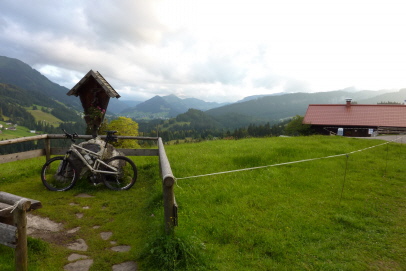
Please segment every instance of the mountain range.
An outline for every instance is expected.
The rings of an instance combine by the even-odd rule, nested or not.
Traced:
[[[157,95],[150,99],[144,102],[139,103],[134,107],[127,108],[118,113],[120,114],[129,116],[138,119],[147,119],[166,118],[175,117],[180,114],[184,113],[192,108],[204,111],[225,105],[225,103],[222,104],[213,102],[207,102],[194,98],[190,98],[182,99],[174,95],[160,96]]]
[[[395,91],[382,90],[378,91],[356,91],[349,89],[328,92],[308,93],[281,93],[270,95],[259,95],[249,96],[235,103],[229,104],[223,104],[208,102],[193,98],[182,99],[174,95],[162,96],[156,96],[146,101],[140,102],[111,99],[108,108],[108,114],[129,116],[135,119],[163,119],[172,118],[187,112],[191,108],[199,110],[225,127],[230,128],[245,126],[251,123],[276,123],[282,120],[298,115],[304,115],[309,104],[323,104],[344,103],[347,97],[360,104],[375,104],[381,102],[394,102],[403,103],[406,99],[406,89]],[[0,56],[0,81],[3,85],[1,96],[2,100],[14,101],[16,103],[22,99],[10,97],[17,93],[8,89],[19,88],[18,95],[32,98],[23,100],[29,103],[40,105],[46,102],[48,107],[57,107],[62,104],[67,108],[81,112],[82,110],[79,99],[65,94],[70,90],[53,82],[39,72],[32,68],[28,64],[16,59]],[[26,95],[20,93],[25,91]]]

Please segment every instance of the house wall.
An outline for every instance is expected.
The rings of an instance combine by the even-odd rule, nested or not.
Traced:
[[[338,132],[338,128],[343,128],[344,132],[343,136],[354,137],[370,137],[373,135],[369,134],[369,129],[373,129],[375,132],[377,129],[377,127],[359,127],[343,126],[337,127],[339,126],[328,126],[312,125],[312,129],[318,134],[327,135],[332,135],[330,134],[336,135]]]

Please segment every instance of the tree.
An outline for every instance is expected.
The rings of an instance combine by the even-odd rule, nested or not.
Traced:
[[[117,134],[115,135],[128,136],[137,136],[139,135],[138,130],[138,123],[134,121],[130,118],[124,117],[118,117],[118,118],[110,122],[107,126],[108,130],[116,130]],[[125,139],[127,140],[118,140],[118,142],[113,143],[114,146],[118,148],[138,148],[140,147],[136,140],[131,140]]]
[[[312,134],[311,125],[305,124],[303,124],[303,121],[304,117],[297,115],[290,120],[290,122],[286,124],[285,129],[285,133],[288,135],[308,135]]]

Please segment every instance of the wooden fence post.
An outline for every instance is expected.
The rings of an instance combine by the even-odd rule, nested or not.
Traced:
[[[17,208],[13,211],[14,221],[14,226],[17,227],[17,242],[15,250],[15,267],[17,271],[28,271],[28,262],[27,239],[26,227],[27,227],[26,211],[30,209],[31,203],[28,199],[22,199],[18,204]]]
[[[165,230],[168,235],[173,233],[174,228],[177,224],[177,206],[175,198],[173,189],[175,181],[168,159],[166,155],[162,140],[160,137],[158,140],[159,157],[160,165],[161,170],[160,170],[163,182],[163,192],[164,210]]]
[[[45,140],[44,148],[45,148],[46,161],[48,161],[50,159],[51,155],[51,145],[50,141],[52,141],[47,137]]]

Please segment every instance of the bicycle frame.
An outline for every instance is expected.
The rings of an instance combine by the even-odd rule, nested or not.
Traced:
[[[66,154],[69,155],[69,152],[74,152],[93,174],[96,173],[106,174],[113,175],[118,175],[119,173],[116,168],[113,167],[107,164],[103,161],[100,159],[101,155],[75,144],[71,144],[70,151]],[[94,166],[90,165],[88,162],[83,156],[77,149],[79,149],[97,158],[94,162]],[[98,170],[100,164],[114,171],[115,172],[108,171]]]

